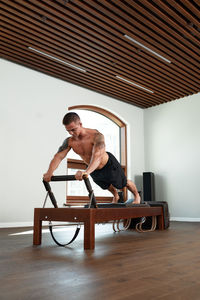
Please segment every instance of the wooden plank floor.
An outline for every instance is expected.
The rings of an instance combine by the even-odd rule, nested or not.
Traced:
[[[185,300],[190,299],[195,300],[200,299],[200,223],[194,223],[172,222],[170,229],[151,233],[139,233],[132,231],[113,233],[111,225],[96,225],[96,249],[83,251],[83,229],[76,240],[69,248],[61,248],[55,245],[48,233],[43,233],[43,241],[42,246],[32,246],[32,233],[30,228],[24,228],[0,229],[0,300],[29,300],[33,299],[50,300],[58,300],[62,299],[73,300],[127,300],[132,299],[149,300],[153,299],[168,300]]]

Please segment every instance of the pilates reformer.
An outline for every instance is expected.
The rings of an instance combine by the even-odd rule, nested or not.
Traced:
[[[49,229],[52,237],[56,244],[63,247],[72,243],[76,238],[80,230],[80,226],[84,224],[84,249],[94,249],[95,245],[95,224],[113,222],[113,230],[116,232],[122,231],[128,229],[132,218],[141,218],[136,227],[136,231],[143,232],[142,225],[145,221],[146,216],[152,217],[152,227],[149,231],[155,230],[156,224],[156,220],[158,220],[158,229],[164,229],[163,216],[163,212],[161,207],[151,207],[147,204],[132,204],[132,205],[124,203],[103,203],[97,204],[93,190],[88,177],[84,175],[83,179],[88,192],[89,203],[83,207],[69,207],[59,208],[55,197],[50,186],[49,182],[43,181],[47,194],[44,203],[43,208],[35,208],[34,215],[34,228],[33,245],[41,245],[42,225],[42,221],[49,221]],[[54,226],[60,226],[51,224],[53,221],[60,222],[69,222],[74,225],[76,224],[77,226],[74,236],[68,243],[60,243],[55,237],[53,230]],[[76,180],[75,175],[62,175],[58,176],[52,176],[50,181],[67,181]],[[48,196],[49,196],[54,208],[45,208],[46,203]],[[122,223],[122,228],[119,227]]]

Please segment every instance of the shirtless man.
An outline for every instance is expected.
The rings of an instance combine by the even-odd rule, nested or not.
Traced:
[[[71,149],[81,157],[83,161],[87,164],[87,169],[83,171],[77,171],[74,177],[78,180],[82,180],[85,173],[89,175],[93,178],[94,182],[104,189],[108,189],[113,195],[113,203],[117,203],[119,199],[117,189],[121,189],[126,186],[128,190],[132,192],[134,196],[134,203],[140,203],[140,198],[139,194],[135,185],[132,181],[127,179],[121,166],[114,156],[110,153],[105,151],[105,143],[103,134],[94,129],[84,128],[82,125],[80,118],[76,113],[70,112],[65,115],[63,119],[63,124],[68,132],[71,136],[64,140],[63,144],[60,147],[54,157],[51,161],[48,170],[44,175],[43,178],[45,181],[49,181],[53,175],[54,170],[56,170],[60,163],[66,156]]]

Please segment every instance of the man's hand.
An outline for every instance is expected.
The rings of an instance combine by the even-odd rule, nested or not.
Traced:
[[[83,177],[84,175],[87,176],[89,175],[84,171],[80,171],[80,170],[76,172],[75,177],[76,179],[80,181],[83,180]]]
[[[46,172],[43,176],[43,180],[49,182],[51,180],[52,174],[51,174],[47,172],[47,174]]]

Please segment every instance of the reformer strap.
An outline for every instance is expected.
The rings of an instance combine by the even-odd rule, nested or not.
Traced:
[[[77,237],[79,233],[81,227],[79,227],[77,226],[76,230],[73,237],[68,243],[64,244],[59,243],[55,237],[53,233],[52,227],[54,226],[52,224],[50,220],[49,225],[49,229],[51,236],[55,243],[59,246],[64,247],[72,243]],[[47,194],[45,198],[45,201],[43,207],[44,209],[46,202],[48,196],[51,197],[53,193],[50,193],[49,188],[48,189]],[[53,203],[55,204],[54,207],[56,208],[58,207],[56,201]],[[51,198],[52,204],[53,202]],[[45,183],[47,183],[46,181]],[[49,186],[50,188],[50,185]],[[54,195],[53,196],[54,198]]]
[[[68,243],[64,244],[59,243],[55,237],[53,233],[52,227],[53,227],[52,223],[50,221],[49,224],[49,228],[51,236],[54,241],[57,245],[61,247],[65,247],[73,242],[77,237],[79,233],[81,227],[77,227],[75,233],[73,237]]]

